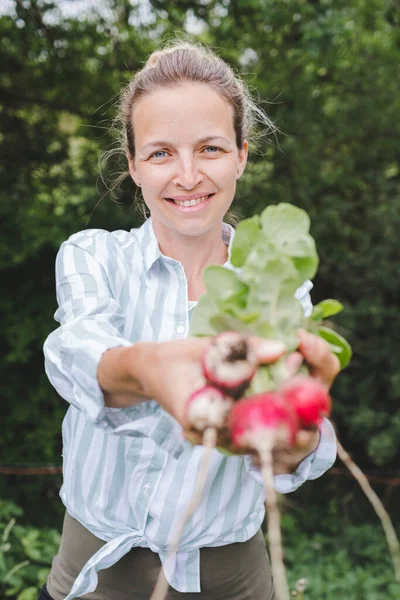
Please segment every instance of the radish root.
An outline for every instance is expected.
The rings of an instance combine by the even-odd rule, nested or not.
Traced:
[[[185,526],[188,521],[195,511],[200,501],[201,497],[207,478],[212,452],[216,445],[217,437],[217,428],[210,427],[204,430],[203,439],[203,446],[205,447],[192,498],[182,519],[179,523],[168,553],[167,559],[173,554],[177,552],[180,540]],[[160,573],[150,600],[165,600],[168,590],[169,585],[164,573],[162,566]]]
[[[273,443],[272,436],[269,436],[270,439],[264,438],[257,448],[260,456],[262,474],[266,495],[267,520],[271,560],[271,564],[277,600],[290,600],[290,594],[286,576],[284,564],[280,523],[280,514],[277,499],[277,495],[274,486],[272,459],[272,453]]]
[[[372,505],[377,515],[380,519],[384,530],[394,566],[395,576],[396,580],[400,583],[400,546],[396,533],[389,515],[383,505],[380,499],[369,484],[368,480],[360,468],[356,465],[342,445],[337,441],[338,454],[340,458],[356,479]]]

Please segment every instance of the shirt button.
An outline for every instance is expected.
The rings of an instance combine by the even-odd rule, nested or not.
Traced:
[[[181,334],[184,333],[185,329],[184,325],[182,323],[178,325],[177,330],[176,328],[177,333]]]

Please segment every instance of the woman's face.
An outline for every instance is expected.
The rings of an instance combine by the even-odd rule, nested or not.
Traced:
[[[136,183],[140,183],[144,199],[151,213],[154,225],[185,235],[196,236],[207,232],[220,224],[234,197],[237,179],[241,176],[246,165],[248,144],[245,140],[242,150],[238,150],[233,123],[233,108],[207,84],[189,82],[173,88],[162,88],[143,97],[136,106],[133,113],[133,121],[136,154],[135,159],[128,158],[130,174]],[[190,206],[182,206],[183,201],[192,201]]]

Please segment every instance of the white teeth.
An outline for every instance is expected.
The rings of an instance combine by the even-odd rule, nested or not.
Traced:
[[[206,200],[208,197],[208,195],[196,199],[182,201],[176,200],[174,200],[175,203],[181,206],[186,207],[195,206]]]

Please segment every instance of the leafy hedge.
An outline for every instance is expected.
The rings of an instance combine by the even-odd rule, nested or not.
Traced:
[[[114,140],[108,132],[118,91],[163,36],[195,26],[198,38],[210,44],[258,90],[270,115],[284,133],[277,140],[261,141],[259,153],[253,155],[238,190],[234,206],[243,218],[260,211],[265,205],[288,201],[308,211],[321,260],[313,294],[314,303],[325,297],[338,298],[346,308],[336,321],[354,349],[354,360],[334,386],[335,407],[334,416],[345,444],[363,465],[397,466],[400,454],[399,371],[400,335],[398,256],[398,233],[400,222],[400,171],[398,149],[400,134],[400,101],[398,91],[400,56],[400,14],[398,5],[388,0],[282,0],[229,2],[190,0],[172,5],[163,0],[151,0],[151,14],[146,15],[126,0],[115,0],[102,16],[101,7],[77,19],[63,16],[58,5],[42,0],[15,3],[14,13],[1,15],[0,140],[0,215],[1,324],[0,332],[2,421],[7,423],[0,436],[1,463],[60,463],[60,424],[67,407],[49,384],[43,371],[42,343],[55,324],[54,259],[60,243],[72,233],[86,227],[129,228],[138,225],[139,218],[132,208],[133,187],[127,182],[119,193],[120,207],[107,196],[95,207],[106,190],[98,176],[98,154]],[[54,484],[45,479],[18,480],[0,479],[0,497],[15,497],[21,505],[29,507],[33,523],[55,522],[61,513]],[[111,162],[111,172],[119,169]]]

